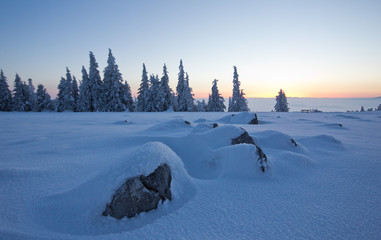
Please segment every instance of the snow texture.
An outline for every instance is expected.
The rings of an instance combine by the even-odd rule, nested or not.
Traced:
[[[260,120],[260,125],[249,125],[246,120],[255,113],[241,113],[232,117],[230,113],[191,113],[187,112],[131,113],[100,113],[46,112],[38,113],[0,112],[0,147],[1,151],[0,180],[0,239],[347,239],[381,239],[381,184],[379,176],[381,169],[380,153],[381,123],[381,112],[304,114],[300,113],[257,113]],[[171,188],[173,199],[160,204],[156,210],[140,214],[130,219],[124,218],[120,220],[102,216],[102,212],[116,190],[127,178],[141,174],[147,175],[164,163],[169,164],[172,174]],[[231,140],[243,134],[242,126],[267,155],[270,168],[263,174],[256,164],[256,147],[250,144],[231,145]],[[219,126],[212,128],[217,121]]]

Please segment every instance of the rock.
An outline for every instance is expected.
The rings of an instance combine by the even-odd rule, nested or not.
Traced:
[[[233,145],[245,143],[247,144],[251,144],[255,146],[257,150],[258,160],[258,166],[261,170],[263,172],[268,168],[267,159],[267,158],[266,154],[264,154],[261,148],[256,145],[253,139],[247,132],[247,131],[242,128],[244,131],[239,137],[232,139],[232,143],[231,144]]]
[[[217,123],[213,123],[213,128],[215,128],[219,126]]]
[[[106,208],[102,215],[107,216],[109,215],[115,218],[120,219],[126,216],[126,217],[130,218],[142,212],[147,212],[151,210],[156,209],[160,201],[171,200],[171,190],[170,192],[171,174],[168,164],[162,164],[152,173],[147,176],[139,176],[128,178],[123,185],[119,187],[113,196],[111,202],[107,204]]]
[[[244,133],[239,136],[239,137],[232,139],[232,143],[231,144],[233,145],[245,143],[247,144],[251,144],[255,145],[253,138],[249,136],[249,135],[246,130],[242,129],[244,130]]]
[[[338,126],[343,127],[343,125],[339,123]]]
[[[267,162],[267,158],[266,154],[264,154],[261,148],[257,146],[256,145],[258,157],[258,165],[262,172],[266,172],[265,171],[268,167]]]
[[[257,114],[254,114],[254,118],[247,124],[259,124]]]
[[[163,164],[158,167],[154,172],[145,177],[146,176],[140,176],[140,180],[146,188],[155,192],[158,192],[162,200],[168,199],[171,200],[171,190],[170,192],[171,175],[170,170],[167,164]]]
[[[185,120],[184,122],[188,125],[192,125],[191,124],[190,122]]]
[[[297,144],[293,138],[291,138],[291,143],[294,144],[295,147],[297,147]]]

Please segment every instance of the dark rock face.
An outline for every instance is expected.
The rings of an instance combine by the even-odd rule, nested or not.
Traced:
[[[291,143],[294,144],[295,147],[297,147],[297,144],[293,138],[291,138]]]
[[[102,215],[107,216],[109,215],[115,218],[120,219],[126,216],[126,217],[130,218],[142,212],[147,212],[157,208],[159,201],[171,200],[171,190],[170,192],[171,174],[168,164],[162,164],[152,173],[147,176],[139,176],[128,178],[124,184],[118,188],[116,192],[113,196],[111,202],[107,204],[106,208]]]
[[[217,123],[213,123],[213,128],[219,127],[218,126],[218,124]]]
[[[253,138],[249,136],[248,132],[245,130],[244,129],[244,133],[239,136],[239,137],[232,139],[232,145],[240,144],[244,143],[248,144],[252,144],[255,145]]]
[[[190,125],[192,124],[190,122],[185,120],[185,122],[184,120],[185,124]]]
[[[261,170],[263,173],[268,168],[267,159],[267,158],[266,154],[264,154],[261,148],[256,145],[252,137],[248,134],[246,130],[242,129],[245,132],[238,137],[233,139],[232,140],[232,145],[240,144],[244,143],[249,144],[256,146],[258,158],[258,162],[257,164],[258,166]]]
[[[247,124],[259,124],[258,118],[256,113],[254,116],[254,118]]]

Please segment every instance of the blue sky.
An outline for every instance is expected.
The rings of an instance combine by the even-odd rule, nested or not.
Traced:
[[[373,97],[381,95],[381,1],[253,1],[152,1],[144,0],[136,1],[10,0],[0,0],[1,7],[0,22],[0,65],[8,79],[8,84],[12,86],[16,71],[24,81],[31,77],[36,85],[42,82],[54,96],[60,77],[65,75],[65,66],[80,80],[82,64],[88,69],[89,62],[88,51],[93,51],[103,73],[109,48],[111,48],[124,78],[131,86],[133,93],[137,91],[141,78],[142,62],[146,64],[148,72],[161,75],[163,63],[167,64],[170,75],[170,84],[175,90],[179,61],[183,59],[185,70],[190,74],[190,84],[197,97],[206,97],[210,90],[213,79],[218,79],[219,88],[226,98],[231,94],[233,70],[233,65],[237,66],[241,85],[248,97],[273,97],[282,87],[288,96],[305,97]]]

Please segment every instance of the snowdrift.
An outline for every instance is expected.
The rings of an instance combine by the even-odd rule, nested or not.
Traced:
[[[172,175],[171,189],[172,195],[172,200],[175,204],[164,202],[164,205],[175,205],[173,210],[172,208],[161,209],[162,205],[156,211],[162,214],[167,214],[175,209],[188,200],[194,195],[195,191],[192,181],[184,167],[181,160],[170,148],[163,144],[158,142],[148,143],[136,148],[123,158],[111,162],[109,166],[86,181],[71,189],[51,195],[40,201],[36,210],[36,221],[42,221],[41,223],[52,230],[64,233],[81,234],[102,234],[109,232],[122,231],[122,228],[118,229],[108,228],[109,223],[115,223],[116,220],[110,217],[106,218],[102,216],[102,212],[117,188],[128,178],[141,175],[147,175],[151,173],[161,164],[166,163],[170,168]],[[153,217],[146,217],[152,222],[155,218],[155,214],[149,214]],[[106,224],[105,228],[98,229],[99,224]],[[131,229],[131,226],[124,226],[125,229]]]
[[[218,120],[217,121],[217,122],[227,124],[248,124],[255,118],[255,114],[251,112],[241,112],[243,113],[232,114],[224,117]]]

